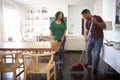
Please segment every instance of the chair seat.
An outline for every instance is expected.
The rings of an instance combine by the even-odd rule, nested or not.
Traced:
[[[15,63],[0,63],[0,72],[13,72],[15,65]],[[23,64],[24,63],[21,63],[17,64],[17,66],[19,66]]]
[[[27,67],[27,72],[30,73],[47,73],[47,64],[46,63],[42,63],[37,66],[38,65],[32,65],[32,64]]]
[[[10,63],[4,64],[5,63],[0,63],[0,72],[12,72],[14,67],[14,63]]]

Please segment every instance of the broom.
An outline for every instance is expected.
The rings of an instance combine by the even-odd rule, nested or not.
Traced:
[[[80,63],[82,59],[83,55],[83,54],[85,50],[83,50],[80,57],[79,62],[79,63],[72,64],[74,65],[73,66],[71,70],[72,71],[84,71],[83,65]]]
[[[82,59],[83,55],[84,51],[85,53],[85,48],[82,52],[81,57],[80,55],[79,63],[77,63],[73,64],[73,66],[71,70],[72,71],[84,71],[83,65],[80,63]],[[91,23],[90,29],[88,33],[88,38],[90,36],[90,32],[92,28],[93,23]]]

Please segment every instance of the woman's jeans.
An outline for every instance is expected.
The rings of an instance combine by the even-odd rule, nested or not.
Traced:
[[[61,44],[60,48],[58,52],[56,52],[55,57],[55,59],[57,66],[58,69],[63,69],[63,60],[62,60],[64,53],[64,47],[66,39],[65,37],[62,43],[61,41]],[[60,41],[62,40],[58,40]]]
[[[93,56],[94,54],[93,58],[94,56],[94,61],[93,68],[95,69],[99,68],[98,67],[100,56],[100,54],[103,43],[103,38],[97,39],[91,38],[91,36],[88,40],[87,51],[87,64],[92,64],[92,51],[94,48],[94,52]]]
[[[64,46],[66,41],[66,38],[64,38],[63,42],[61,42],[61,45],[59,51],[56,53],[56,55],[59,59],[62,59],[64,54]],[[62,41],[60,40],[60,41]]]

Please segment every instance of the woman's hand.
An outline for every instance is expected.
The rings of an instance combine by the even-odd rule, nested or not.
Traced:
[[[65,41],[64,40],[64,37],[62,37],[61,42]]]
[[[56,41],[58,40],[51,39],[51,41]]]

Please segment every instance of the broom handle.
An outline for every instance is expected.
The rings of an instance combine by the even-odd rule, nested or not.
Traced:
[[[82,53],[79,60],[79,63],[81,63],[82,57],[83,57],[83,53],[85,52],[86,47],[84,46],[84,50],[82,50]],[[90,37],[90,31],[91,31],[93,25],[93,23],[91,23],[89,32],[88,32],[88,37]],[[84,44],[85,45],[85,44]]]
[[[83,50],[79,60],[79,62],[80,64],[82,59],[83,55],[83,54],[85,50]]]

